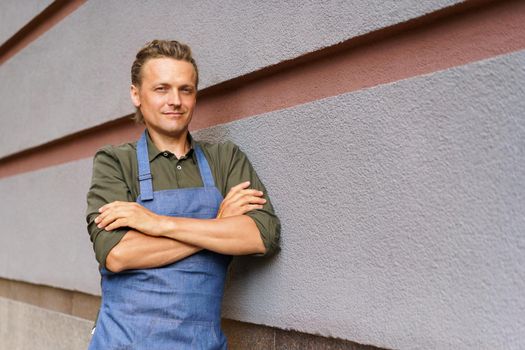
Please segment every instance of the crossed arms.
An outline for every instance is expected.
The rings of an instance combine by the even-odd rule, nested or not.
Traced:
[[[240,149],[229,141],[223,144],[205,145],[210,158],[216,185],[225,198],[215,219],[195,219],[166,217],[158,215],[136,204],[135,200],[140,193],[137,178],[136,153],[132,143],[119,146],[107,146],[98,151],[94,157],[91,187],[87,194],[87,208],[86,215],[87,227],[96,257],[101,266],[115,272],[137,268],[159,267],[182,259],[203,249],[234,255],[251,254],[258,256],[270,256],[279,250],[280,222],[274,211],[266,190],[246,156]],[[168,176],[156,176],[156,190],[201,186],[199,171],[191,157],[183,161],[185,175],[175,180]],[[171,174],[173,161],[158,154],[149,162],[157,174]]]
[[[108,254],[106,260],[106,268],[111,271],[118,272],[129,269],[158,267],[175,262],[204,249],[224,254],[237,255],[244,255],[256,253],[265,253],[266,249],[261,239],[259,230],[253,219],[243,214],[251,210],[260,209],[266,201],[262,196],[263,192],[247,188],[250,182],[244,182],[232,188],[221,204],[218,216],[214,219],[197,219],[162,216],[152,212],[137,203],[117,201],[102,206],[99,210],[100,215],[94,220],[98,227],[109,231],[123,227],[131,228]]]

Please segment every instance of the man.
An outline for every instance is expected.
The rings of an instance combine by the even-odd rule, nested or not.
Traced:
[[[138,142],[103,148],[95,154],[92,181],[87,197],[88,203],[87,216],[88,228],[102,275],[102,303],[89,349],[226,349],[226,340],[220,328],[221,305],[226,272],[232,255],[270,255],[278,249],[280,225],[263,186],[245,155],[233,143],[213,144],[195,141],[187,131],[196,104],[198,71],[189,47],[178,42],[154,40],[139,51],[132,67],[131,99],[137,110],[136,118],[145,124],[146,130]]]

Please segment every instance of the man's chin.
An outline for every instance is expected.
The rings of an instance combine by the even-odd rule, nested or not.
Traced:
[[[188,131],[188,127],[182,128],[178,127],[180,128],[166,128],[158,130],[157,129],[158,133],[159,133],[169,137],[176,138],[187,135]]]
[[[188,131],[189,122],[183,121],[166,121],[165,119],[164,123],[155,124],[145,123],[146,127],[150,133],[154,133],[172,138],[177,138],[186,135]]]

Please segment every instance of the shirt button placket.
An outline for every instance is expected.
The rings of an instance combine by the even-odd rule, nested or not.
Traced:
[[[176,161],[175,169],[176,167],[175,176],[177,183],[177,187],[181,186],[180,185],[180,179],[182,175],[181,170],[182,170],[182,166],[179,164],[179,160]]]

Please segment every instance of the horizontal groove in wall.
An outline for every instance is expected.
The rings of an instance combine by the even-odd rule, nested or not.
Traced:
[[[386,28],[310,54],[210,87],[199,92],[197,107],[190,130],[196,130],[337,95],[436,71],[519,50],[525,48],[525,1],[469,1],[390,28]],[[92,156],[97,149],[106,144],[115,144],[136,139],[142,128],[136,125],[126,116],[115,121],[0,159],[0,178]]]
[[[48,30],[83,4],[84,4],[86,0],[55,0],[54,2],[35,17],[9,39],[0,46],[0,65],[15,55]]]
[[[433,72],[525,48],[525,1],[491,1],[481,0],[462,3],[413,20],[357,37],[347,41],[262,70],[203,90],[192,128],[199,129],[332,96]]]
[[[291,330],[287,330],[222,318],[222,326],[227,337],[230,349],[253,349],[255,344],[262,349],[273,349],[274,340],[277,339],[277,348],[298,349],[323,349],[382,350],[373,346],[363,345],[346,340],[312,335]],[[100,304],[100,297],[79,292],[19,281],[0,278],[0,297],[37,306],[41,308],[93,321],[95,320]]]
[[[141,134],[143,127],[131,121],[131,116],[126,116],[115,121],[109,122],[57,140],[44,145],[29,149],[2,159],[0,159],[0,178],[36,170],[43,168],[57,165],[76,160],[93,156],[96,150],[104,145],[111,144],[118,144],[137,139]]]
[[[100,297],[76,291],[72,291],[43,285],[38,285],[26,282],[0,278],[0,296],[9,299],[37,306],[46,309],[90,320],[95,320],[100,303]]]

